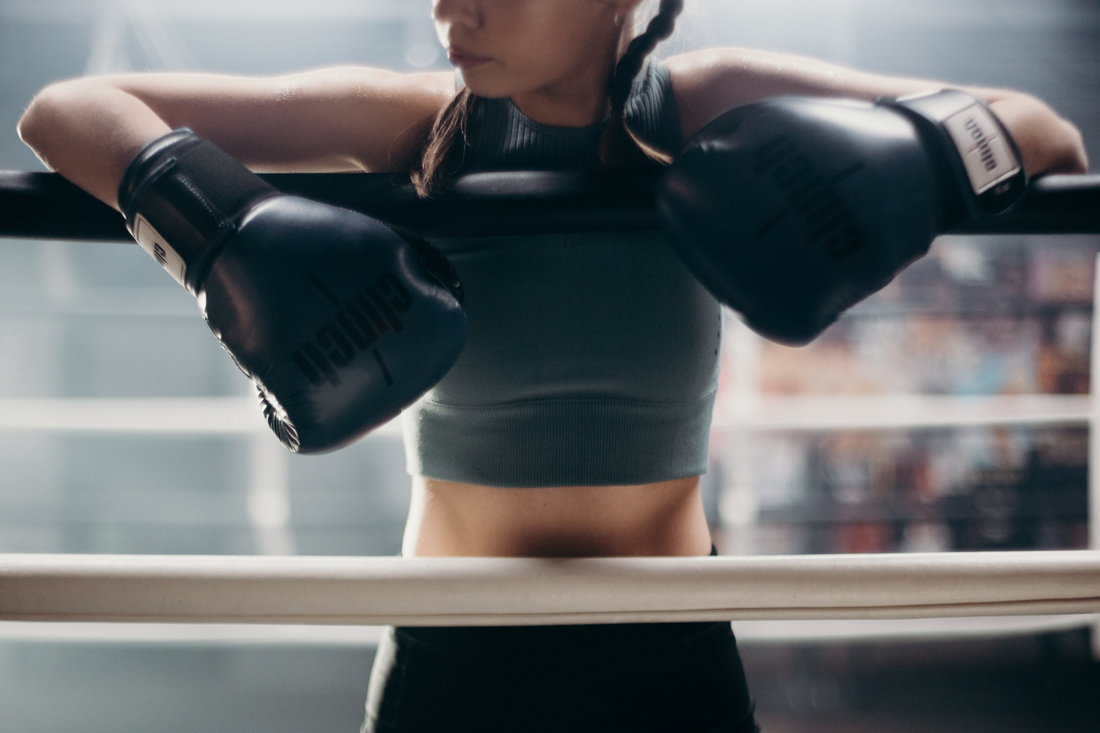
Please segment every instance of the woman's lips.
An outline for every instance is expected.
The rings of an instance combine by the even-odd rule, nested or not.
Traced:
[[[448,50],[448,56],[452,64],[463,69],[467,69],[479,66],[491,60],[490,58],[477,57],[463,52],[453,48]]]

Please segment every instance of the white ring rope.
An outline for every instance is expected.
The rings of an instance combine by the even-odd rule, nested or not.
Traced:
[[[600,558],[582,559],[119,556],[0,554],[0,620],[51,621],[411,625],[518,625],[769,619],[857,619],[1100,613],[1100,551],[1056,551],[1038,552],[680,558]]]
[[[716,430],[740,429],[784,431],[858,430],[1005,425],[1087,425],[1095,415],[1094,403],[1089,395],[1011,395],[975,396],[895,394],[891,395],[769,395],[716,418],[711,426]],[[110,433],[224,435],[270,434],[270,430],[252,397],[192,397],[184,398],[0,398],[0,429],[77,433]],[[394,420],[371,432],[371,436],[401,436],[399,420]]]

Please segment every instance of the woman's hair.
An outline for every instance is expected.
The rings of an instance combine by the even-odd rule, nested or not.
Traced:
[[[609,84],[611,116],[599,142],[599,155],[602,165],[607,169],[636,168],[671,162],[671,156],[648,145],[638,138],[626,123],[625,109],[634,81],[648,57],[660,42],[671,36],[685,0],[660,0],[659,9],[642,34],[634,38],[617,64]],[[424,197],[443,186],[445,177],[456,174],[462,164],[467,143],[467,129],[477,98],[464,87],[438,115],[423,145],[421,156],[411,171],[411,180],[419,196]]]

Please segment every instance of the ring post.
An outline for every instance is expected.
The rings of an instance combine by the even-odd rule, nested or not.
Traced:
[[[1088,491],[1088,516],[1089,548],[1095,550],[1100,549],[1100,256],[1098,254],[1094,271],[1094,282],[1090,366],[1090,388],[1092,415],[1089,425]],[[1097,615],[1091,627],[1091,646],[1093,658],[1100,661],[1100,615]]]

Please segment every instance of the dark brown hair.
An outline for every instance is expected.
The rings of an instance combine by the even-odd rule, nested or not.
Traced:
[[[609,84],[611,116],[599,142],[599,155],[602,165],[607,169],[638,168],[671,162],[671,156],[644,143],[630,130],[625,118],[625,109],[634,81],[648,57],[659,43],[671,36],[685,0],[661,0],[658,11],[643,33],[632,40],[623,56],[617,64]],[[467,128],[477,99],[468,88],[463,88],[439,114],[424,143],[421,156],[411,171],[411,180],[419,196],[425,197],[442,187],[446,177],[456,174],[461,167],[467,144]]]

